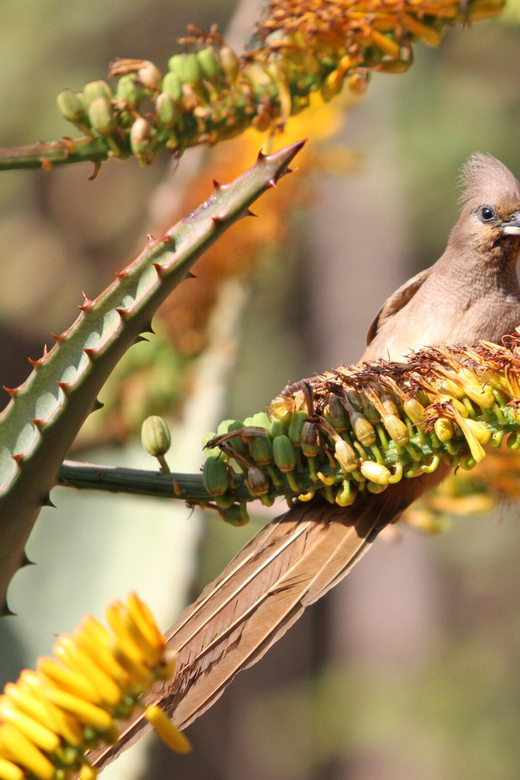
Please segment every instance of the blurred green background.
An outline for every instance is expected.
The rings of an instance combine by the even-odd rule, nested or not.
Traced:
[[[107,771],[106,777],[279,780],[444,780],[449,777],[506,780],[520,775],[520,628],[520,530],[515,505],[483,518],[458,520],[450,534],[432,539],[406,532],[398,545],[380,542],[350,577],[318,604],[253,669],[240,676],[215,707],[189,730],[196,751],[188,758],[174,756],[153,742],[151,758],[134,751]],[[316,170],[306,176],[309,202],[291,217],[285,244],[268,246],[252,280],[241,283],[243,315],[231,331],[239,346],[212,391],[191,389],[199,407],[186,409],[185,422],[176,419],[172,467],[194,471],[202,461],[200,441],[205,430],[226,417],[240,418],[261,409],[287,383],[342,362],[355,361],[362,352],[366,330],[382,302],[404,279],[438,259],[457,216],[457,169],[472,151],[492,152],[520,175],[520,30],[514,5],[507,17],[449,31],[438,50],[417,45],[415,64],[406,75],[374,77],[365,99],[352,107],[334,144],[353,150],[356,164],[348,175]],[[55,510],[44,510],[28,546],[36,565],[18,573],[10,589],[10,606],[20,615],[0,622],[0,676],[2,684],[50,649],[57,632],[71,629],[86,610],[101,616],[104,603],[134,588],[149,602],[164,629],[267,517],[258,513],[246,530],[226,527],[214,517],[200,518],[167,503],[54,490]],[[167,157],[144,170],[133,161],[106,164],[95,182],[88,181],[91,167],[68,167],[49,172],[3,172],[0,177],[0,357],[3,385],[14,386],[26,377],[26,356],[38,357],[51,332],[65,328],[76,315],[82,288],[93,298],[138,250],[157,215],[165,184],[172,199],[199,152],[189,152],[174,175]],[[147,58],[164,68],[188,22],[224,29],[238,9],[231,0],[166,3],[162,0],[68,0],[3,0],[0,33],[3,77],[0,81],[0,144],[6,146],[55,139],[70,131],[55,107],[56,92],[105,75],[108,61],[116,56]],[[84,453],[89,460],[155,468],[134,440]],[[255,3],[239,6],[242,29],[251,31],[261,6]]]

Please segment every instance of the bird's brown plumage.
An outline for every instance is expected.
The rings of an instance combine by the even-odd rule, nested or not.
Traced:
[[[164,707],[181,728],[194,720],[214,702],[238,672],[255,662],[292,624],[309,604],[313,603],[344,577],[370,546],[383,526],[396,521],[403,510],[428,488],[439,482],[447,471],[439,469],[434,474],[410,480],[403,480],[380,494],[362,494],[350,508],[340,509],[320,500],[297,505],[265,528],[249,543],[168,632],[169,645],[178,657],[177,675],[172,683],[157,685],[148,698]],[[520,219],[520,184],[502,163],[485,155],[473,155],[462,169],[466,190],[462,215],[451,233],[446,251],[436,264],[405,284],[387,301],[372,326],[363,360],[400,359],[412,350],[426,345],[475,343],[481,339],[496,341],[520,324],[520,292],[515,269],[520,246],[520,220],[517,234],[514,228],[515,219]],[[139,717],[127,726],[121,741],[125,748],[147,727]],[[102,767],[123,748],[117,747],[101,751],[93,763]],[[488,208],[496,218],[486,222]]]

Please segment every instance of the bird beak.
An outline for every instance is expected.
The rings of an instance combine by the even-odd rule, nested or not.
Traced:
[[[520,214],[516,213],[518,214],[514,214],[510,220],[502,225],[501,228],[502,233],[506,235],[520,235]]]

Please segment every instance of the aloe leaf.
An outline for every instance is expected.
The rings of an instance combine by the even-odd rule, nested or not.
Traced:
[[[97,395],[114,367],[129,347],[142,338],[141,333],[150,332],[152,316],[171,291],[188,276],[195,261],[235,221],[250,214],[248,207],[266,190],[274,186],[303,144],[298,143],[269,156],[260,155],[253,167],[230,184],[216,186],[208,200],[171,228],[158,240],[149,237],[147,246],[138,258],[117,275],[113,283],[93,301],[85,297],[78,318],[67,330],[55,337],[56,344],[38,360],[31,362],[34,369],[23,385],[9,391],[12,400],[0,416],[0,608],[4,614],[9,613],[6,597],[8,585],[15,572],[27,562],[24,547],[41,507],[50,503],[49,492],[55,483],[59,468],[85,418],[98,406]]]

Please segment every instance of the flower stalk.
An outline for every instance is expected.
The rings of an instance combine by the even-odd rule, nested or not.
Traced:
[[[306,501],[320,494],[327,502],[350,506],[363,491],[378,493],[404,479],[435,471],[442,464],[470,471],[505,440],[512,451],[520,445],[520,333],[507,338],[502,346],[483,342],[476,347],[423,349],[410,357],[408,364],[382,362],[353,367],[341,367],[287,387],[271,404],[268,415],[261,413],[241,421],[226,420],[215,434],[207,434],[203,442],[208,454],[202,476],[177,474],[163,477],[162,494],[166,488],[173,497],[218,510],[223,518],[234,524],[246,522],[246,504],[257,499],[269,505],[280,495],[291,503],[296,499]],[[74,466],[68,466],[61,483],[95,488],[94,483],[86,484],[83,466],[83,482],[74,476]],[[126,485],[132,493],[132,475],[126,474]],[[118,489],[116,480],[107,480],[111,489]]]
[[[134,59],[115,60],[110,67],[107,80],[91,81],[78,91],[65,89],[56,98],[61,115],[81,132],[83,137],[27,147],[0,150],[0,169],[41,167],[47,170],[53,166],[90,160],[98,166],[106,159],[136,157],[142,165],[150,165],[164,148],[180,157],[186,148],[202,144],[212,145],[235,136],[252,126],[260,131],[280,131],[290,117],[308,108],[312,95],[318,93],[325,102],[340,93],[345,83],[354,95],[364,94],[372,73],[403,73],[413,63],[413,45],[419,40],[436,47],[446,26],[501,14],[504,0],[471,0],[463,4],[450,0],[401,0],[397,3],[373,0],[271,0],[258,24],[247,50],[240,57],[226,43],[214,27],[208,34],[191,25],[181,43],[185,51],[173,55],[164,74],[151,61]]]

